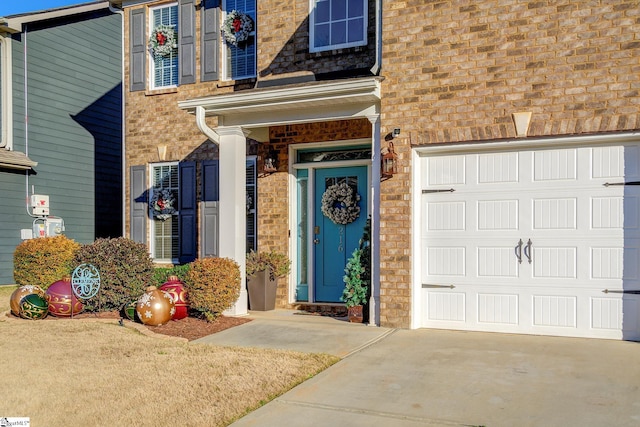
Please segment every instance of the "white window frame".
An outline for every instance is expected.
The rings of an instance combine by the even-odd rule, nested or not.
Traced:
[[[230,75],[232,71],[228,64],[228,59],[231,53],[230,52],[231,48],[221,36],[222,49],[221,52],[222,71],[223,81],[230,81],[255,78],[257,75],[257,25],[258,27],[257,19],[254,19],[254,30],[250,33],[254,38],[254,42],[255,46],[254,51],[254,61],[255,67],[252,74],[241,76],[234,77]],[[222,0],[222,4],[223,10],[222,23],[224,23],[228,12],[226,9],[226,1]],[[257,14],[257,4],[258,0],[254,0],[255,2],[256,16]]]
[[[155,76],[155,60],[152,53],[149,51],[149,81],[151,90],[156,90],[177,88],[179,84],[179,57],[180,53],[178,48],[175,59],[177,64],[176,66],[177,72],[176,83],[172,85],[162,86],[156,85]],[[173,2],[152,7],[149,8],[149,29],[147,37],[150,37],[154,29],[154,12],[157,10],[171,7],[175,7],[179,8],[179,4],[177,2]],[[178,37],[177,30],[176,32],[176,37]],[[177,26],[180,23],[176,23]]]
[[[156,244],[155,221],[159,221],[150,216],[151,222],[149,237],[149,249],[151,257],[155,262],[164,263],[171,263],[175,264],[178,263],[179,254],[174,254],[174,257],[170,258],[157,258],[155,255]],[[159,167],[166,166],[175,166],[178,170],[178,184],[177,188],[179,193],[180,184],[179,179],[179,162],[175,161],[176,162],[162,162],[149,164],[148,172],[149,174],[149,200],[151,200],[153,196],[153,192],[155,188],[154,174],[154,170]],[[173,216],[172,221],[178,221],[179,212],[177,211]],[[177,236],[179,246],[180,235]],[[148,210],[152,210],[150,206]],[[175,202],[178,202],[177,198]]]
[[[367,46],[368,16],[368,0],[362,0],[363,14],[363,30],[362,37],[360,40],[353,42],[349,42],[332,45],[331,44],[319,47],[315,47],[315,31],[316,9],[316,4],[318,0],[310,0],[309,7],[310,12],[309,15],[309,51],[313,53],[331,50],[341,49],[359,46]],[[338,1],[343,2],[347,0],[325,0],[331,2]]]
[[[12,151],[13,147],[12,92],[12,68],[11,37],[0,36],[0,55],[1,77],[0,81],[1,89],[0,105],[1,115],[1,130],[0,149]]]

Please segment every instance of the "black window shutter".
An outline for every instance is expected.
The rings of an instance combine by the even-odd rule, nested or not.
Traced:
[[[197,258],[197,237],[196,180],[196,162],[179,162],[179,213],[178,217],[179,247],[179,264],[189,263]]]
[[[220,0],[202,0],[202,7],[201,11],[202,19],[201,25],[202,39],[201,53],[202,57],[201,62],[201,81],[212,81],[219,80],[219,38],[220,34],[219,13]]]
[[[145,90],[146,84],[146,70],[147,48],[147,40],[145,28],[146,15],[145,8],[139,8],[130,10],[130,91],[137,91]]]
[[[201,219],[202,223],[201,228],[201,257],[214,257],[219,255],[219,171],[219,160],[207,160],[202,162],[202,210]]]
[[[136,242],[146,244],[146,222],[148,210],[148,191],[146,183],[147,170],[145,166],[132,166],[130,169],[130,238]]]
[[[180,85],[195,83],[195,65],[196,61],[195,56],[195,7],[194,0],[180,0],[179,13],[179,49]]]

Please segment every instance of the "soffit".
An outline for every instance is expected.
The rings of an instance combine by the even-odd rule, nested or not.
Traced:
[[[36,166],[37,162],[33,161],[29,158],[23,153],[15,151],[11,151],[5,150],[0,149],[0,167],[12,169],[22,169],[20,170],[30,169]]]

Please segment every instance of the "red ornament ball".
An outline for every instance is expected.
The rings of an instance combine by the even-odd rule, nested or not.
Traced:
[[[83,311],[83,305],[75,295],[72,290],[71,284],[71,280],[69,276],[65,276],[62,280],[57,281],[50,285],[46,292],[49,302],[49,312],[58,317],[69,317],[73,314],[78,314]]]
[[[159,289],[170,294],[175,303],[175,312],[173,316],[173,320],[179,320],[188,317],[189,302],[188,298],[188,294],[183,284],[177,276],[169,276],[164,284]]]

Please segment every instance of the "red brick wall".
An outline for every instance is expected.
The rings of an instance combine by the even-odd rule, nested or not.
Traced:
[[[554,0],[545,1],[499,0],[455,1],[398,0],[384,2],[383,20],[382,111],[381,121],[384,134],[397,126],[402,129],[401,138],[396,139],[395,148],[399,155],[400,173],[381,185],[381,241],[382,323],[387,326],[409,327],[410,321],[410,270],[412,261],[410,249],[410,162],[411,146],[435,143],[471,142],[515,138],[511,113],[525,111],[533,112],[528,136],[537,137],[638,130],[640,125],[640,5],[637,0],[621,1]]]

